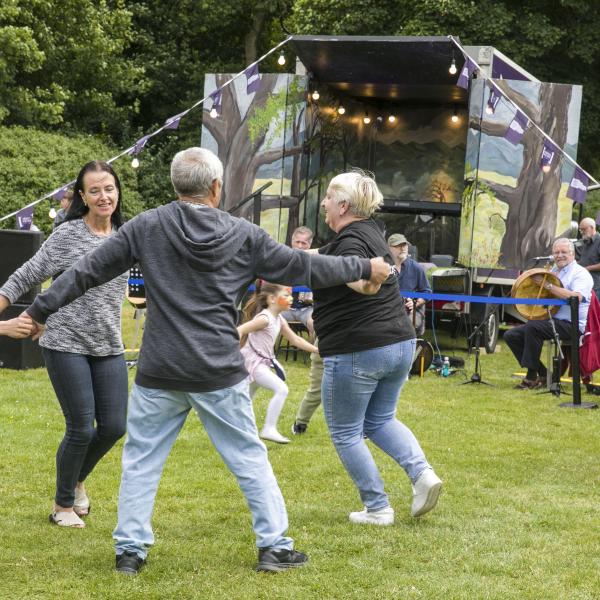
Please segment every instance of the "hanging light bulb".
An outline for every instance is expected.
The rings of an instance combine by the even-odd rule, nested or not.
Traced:
[[[210,110],[209,114],[212,119],[217,118],[219,114],[216,108],[214,107]]]
[[[131,167],[135,169],[136,169],[140,166],[140,162],[138,158],[136,157],[134,157],[131,163]]]
[[[55,219],[57,214],[57,212],[55,208],[53,207],[51,207],[49,211],[48,215],[50,219]]]
[[[494,114],[494,111],[491,105],[489,104],[487,104],[485,110],[486,114],[490,115]]]
[[[371,121],[370,117],[369,116],[368,112],[365,112],[365,117],[364,115],[363,120],[364,124],[368,125]]]
[[[390,123],[395,123],[396,119],[396,116],[392,114],[391,113],[388,117],[389,124]]]
[[[286,58],[284,53],[282,49],[277,60],[278,64],[281,66],[285,65],[286,61]]]
[[[551,164],[543,164],[542,169],[543,172],[545,173],[549,173],[551,170]]]
[[[453,123],[457,123],[459,120],[459,116],[458,116],[456,107],[455,105],[454,110],[451,119],[451,120]]]
[[[312,93],[312,98],[315,102],[316,101],[320,98],[320,95],[317,89],[315,89]]]
[[[340,105],[337,110],[338,114],[342,115],[345,114],[346,110],[344,106],[342,105]]]
[[[451,75],[455,75],[457,72],[457,68],[455,58],[453,57],[449,68],[449,72]]]

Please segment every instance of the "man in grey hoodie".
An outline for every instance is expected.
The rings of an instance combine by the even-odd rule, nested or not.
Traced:
[[[116,544],[116,570],[134,576],[145,563],[148,549],[154,542],[150,519],[164,462],[192,407],[197,413],[212,442],[236,478],[250,507],[259,554],[258,571],[279,571],[304,564],[308,556],[293,549],[293,540],[285,535],[288,525],[286,509],[264,445],[258,437],[236,325],[238,303],[250,283],[257,278],[293,285],[306,285],[314,289],[367,279],[375,291],[391,271],[381,258],[333,257],[311,254],[276,243],[261,228],[218,209],[224,168],[213,152],[192,147],[175,155],[171,167],[171,179],[179,200],[138,215],[119,229],[118,233],[63,273],[46,292],[38,296],[27,312],[41,325],[49,316],[93,287],[106,283],[138,262],[144,275],[147,297],[147,316],[135,382],[130,395],[127,425],[128,436],[123,452],[117,526],[113,534]]]

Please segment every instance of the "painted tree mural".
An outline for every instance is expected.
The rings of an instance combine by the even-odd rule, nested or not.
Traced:
[[[474,194],[487,196],[490,205],[504,203],[508,210],[495,210],[495,218],[504,221],[504,230],[497,252],[497,264],[479,264],[476,258],[471,261],[470,266],[518,268],[525,268],[532,257],[549,253],[552,243],[564,224],[558,217],[564,214],[559,204],[567,188],[563,171],[564,162],[556,156],[549,172],[545,173],[539,166],[545,139],[535,127],[528,126],[518,146],[508,147],[504,136],[515,110],[505,101],[505,118],[489,118],[477,102],[471,106],[469,127],[479,134],[470,138],[479,144],[476,169],[466,176],[475,175],[478,182],[466,189]],[[575,106],[577,117],[569,121],[569,108],[571,103],[580,101],[580,90],[574,95],[575,86],[549,83],[519,82],[519,89],[514,89],[514,82],[495,80],[507,96],[562,148],[568,148],[569,126],[577,137],[579,104]],[[464,200],[463,223],[475,232],[480,218],[488,219],[488,215],[478,215],[478,198],[472,196]],[[503,156],[505,164],[496,170],[482,166],[493,150]],[[484,80],[475,80],[470,98],[482,98]],[[473,250],[485,242],[474,233],[470,242]],[[504,150],[499,150],[499,144],[504,144]],[[512,168],[512,177],[506,176]],[[468,164],[467,171],[475,166]]]

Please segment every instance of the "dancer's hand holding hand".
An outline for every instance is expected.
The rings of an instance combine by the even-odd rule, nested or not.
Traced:
[[[374,286],[379,285],[385,281],[389,277],[390,273],[390,265],[384,261],[385,260],[381,257],[370,258],[371,266],[371,276],[368,282]]]

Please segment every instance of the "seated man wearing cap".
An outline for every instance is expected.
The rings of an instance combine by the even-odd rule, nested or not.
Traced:
[[[388,245],[396,266],[398,273],[398,282],[400,291],[421,292],[432,293],[424,269],[420,264],[408,256],[409,246],[409,242],[403,234],[396,233],[390,236],[388,240]],[[425,330],[425,299],[419,298],[413,302],[413,322],[417,336],[422,336]]]

